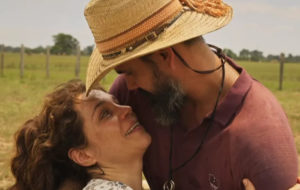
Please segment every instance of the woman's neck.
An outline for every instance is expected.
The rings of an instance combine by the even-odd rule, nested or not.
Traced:
[[[114,181],[118,181],[123,183],[129,186],[134,190],[141,190],[142,188],[142,169],[143,165],[142,163],[142,159],[138,161],[133,161],[129,163],[123,164],[118,164],[113,166],[103,168],[105,175],[102,176],[102,178],[107,180]]]

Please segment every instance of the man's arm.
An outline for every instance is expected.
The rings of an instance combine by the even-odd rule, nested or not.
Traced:
[[[298,170],[298,163],[296,150],[294,141],[288,125],[278,125],[274,124],[268,126],[264,125],[254,124],[249,127],[242,127],[232,133],[234,139],[231,146],[233,156],[232,161],[233,173],[237,173],[238,178],[234,180],[240,181],[244,178],[248,178],[255,186],[257,190],[266,190],[264,189],[280,190],[287,189],[293,186],[296,182]]]
[[[72,179],[66,179],[60,186],[58,189],[59,190],[83,190],[81,189],[85,186],[79,183],[79,182]]]
[[[250,180],[246,179],[245,180],[244,178],[243,183],[245,187],[245,190],[255,190],[255,186],[252,184]],[[292,187],[293,188],[287,189],[290,190],[300,190],[300,183],[299,185],[300,181],[300,176],[297,180],[297,184]]]

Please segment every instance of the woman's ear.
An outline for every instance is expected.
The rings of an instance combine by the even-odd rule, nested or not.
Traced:
[[[96,164],[96,160],[93,156],[88,153],[86,149],[82,148],[71,148],[68,152],[68,157],[72,160],[79,165],[84,167],[88,167],[93,165]]]

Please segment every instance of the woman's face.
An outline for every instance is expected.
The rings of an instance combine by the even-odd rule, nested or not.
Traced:
[[[83,118],[83,130],[88,141],[86,149],[92,154],[100,165],[105,167],[105,164],[126,162],[142,158],[144,152],[151,142],[151,137],[138,122],[136,117],[131,108],[132,107],[119,105],[113,96],[100,90],[93,90],[87,98],[83,93],[80,97],[80,103],[75,105],[75,109],[80,113]]]

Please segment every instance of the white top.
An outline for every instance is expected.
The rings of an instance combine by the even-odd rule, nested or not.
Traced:
[[[84,190],[133,190],[132,188],[120,182],[116,181],[112,181],[101,179],[91,179],[83,189]]]

